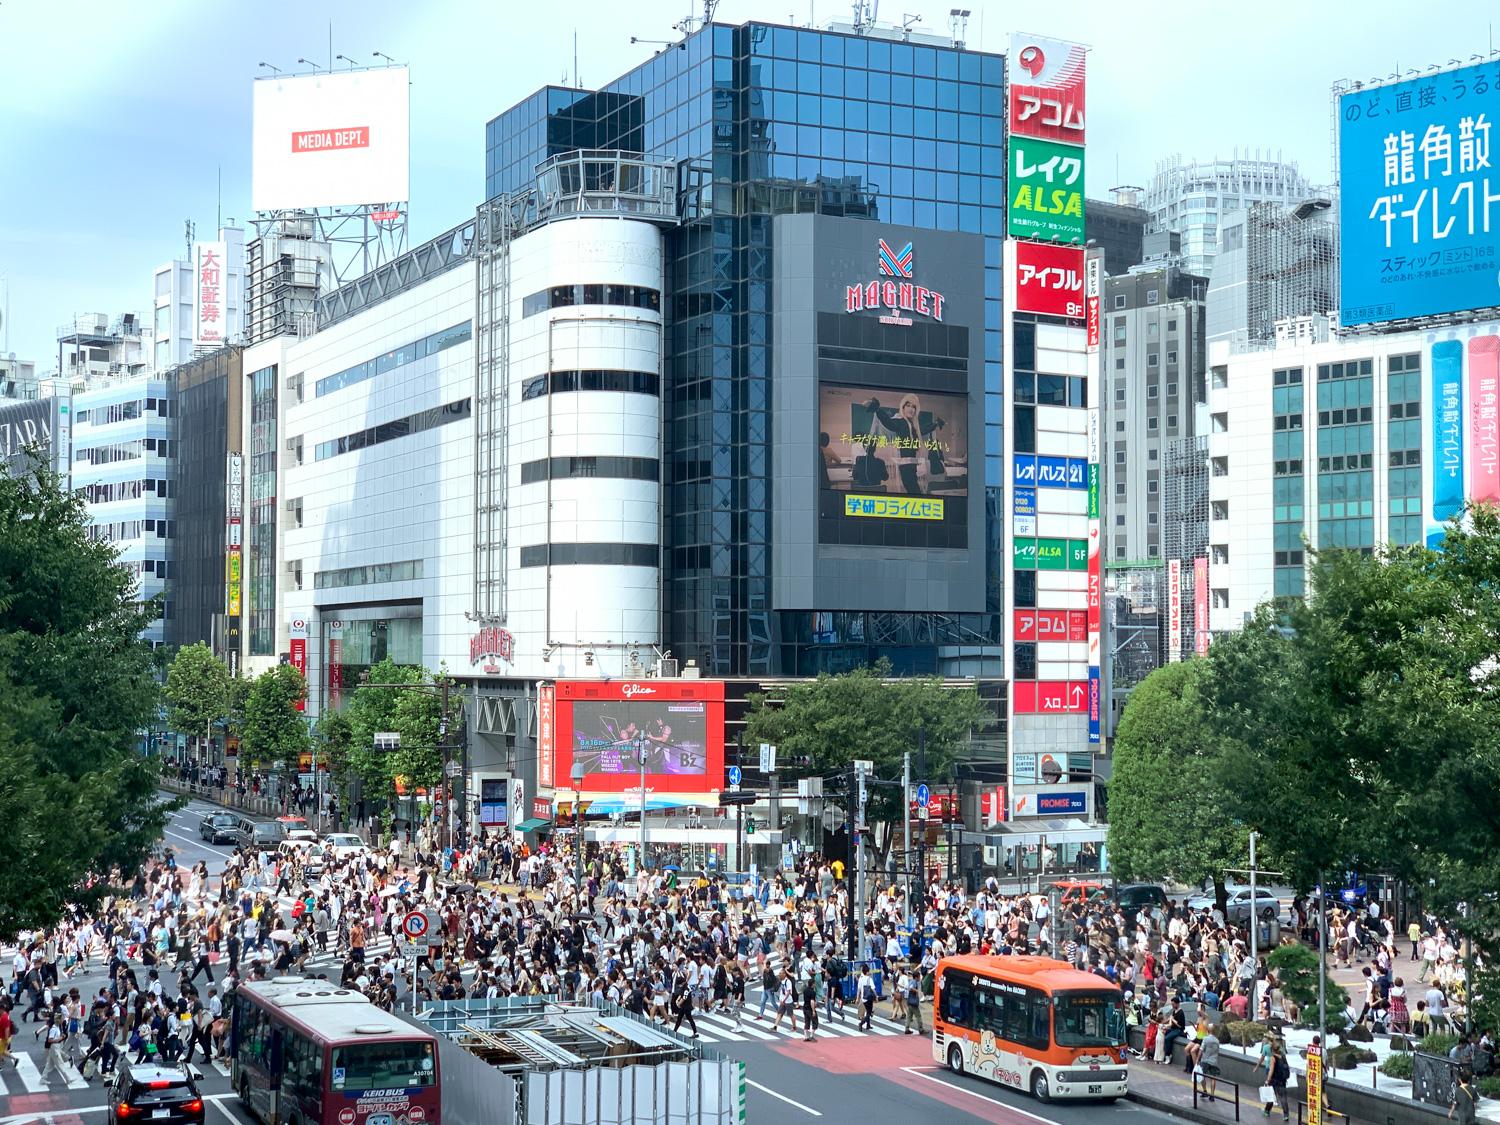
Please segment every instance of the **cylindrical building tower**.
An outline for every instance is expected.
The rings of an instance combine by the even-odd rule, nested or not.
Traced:
[[[511,243],[508,407],[506,436],[509,623],[518,651],[548,653],[556,675],[632,675],[649,666],[660,638],[661,592],[663,265],[662,232],[649,221],[579,216],[546,222]]]

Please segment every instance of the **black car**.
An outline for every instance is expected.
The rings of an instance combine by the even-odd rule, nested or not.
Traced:
[[[234,841],[234,832],[239,818],[230,812],[211,812],[201,818],[199,826],[200,837],[211,844]]]
[[[205,1103],[196,1085],[194,1072],[188,1068],[151,1064],[126,1066],[122,1064],[109,1089],[108,1115],[113,1122],[147,1122],[153,1125],[202,1125],[205,1119]]]
[[[1154,907],[1165,909],[1169,901],[1164,888],[1156,884],[1118,884],[1114,889],[1114,897],[1122,912],[1127,918],[1133,918],[1140,910]]]

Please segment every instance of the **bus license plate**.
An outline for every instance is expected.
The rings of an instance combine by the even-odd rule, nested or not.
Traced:
[[[1102,1094],[1102,1085],[1090,1085],[1088,1088],[1088,1094],[1093,1095]]]

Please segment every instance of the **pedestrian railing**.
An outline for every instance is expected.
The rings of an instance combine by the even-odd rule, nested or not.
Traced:
[[[185,795],[199,797],[230,809],[243,811],[252,815],[270,818],[292,814],[305,816],[316,831],[323,833],[335,830],[329,817],[324,814],[310,812],[304,813],[296,804],[249,792],[241,795],[236,788],[229,786],[213,786],[164,775],[160,781],[162,788]]]
[[[1192,1078],[1193,1106],[1196,1111],[1199,1107],[1200,1097],[1209,1102],[1220,1103],[1225,1101],[1219,1092],[1225,1086],[1233,1089],[1233,1115],[1236,1122],[1241,1120],[1241,1107],[1240,1084],[1220,1077],[1203,1074],[1195,1069]],[[1214,1086],[1213,1092],[1209,1092],[1208,1086],[1211,1082]]]
[[[1350,1115],[1335,1110],[1328,1106],[1325,1101],[1322,1112],[1322,1120],[1338,1119],[1344,1122],[1350,1122]],[[1306,1125],[1307,1113],[1307,1105],[1305,1101],[1297,1101],[1297,1125]]]

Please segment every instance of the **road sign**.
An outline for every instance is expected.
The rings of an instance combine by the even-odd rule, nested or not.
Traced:
[[[921,808],[928,805],[930,798],[930,791],[927,783],[921,783],[916,787],[915,794],[915,800],[918,807]]]
[[[727,773],[728,784],[736,788],[741,784],[742,778],[742,772],[739,766],[728,766]]]
[[[428,934],[430,928],[430,919],[425,911],[416,911],[406,915],[402,922],[402,931],[409,941],[416,942]]]
[[[413,960],[425,954],[424,947],[412,942],[403,942],[401,945],[401,952],[402,956]]]
[[[775,772],[776,766],[776,745],[762,742],[759,746],[759,766],[760,772],[769,774]]]
[[[857,773],[866,774],[873,772],[873,760],[853,760],[852,763]]]
[[[446,768],[446,774],[450,777],[455,778],[461,775],[463,771],[462,763],[458,762],[450,762]]]

